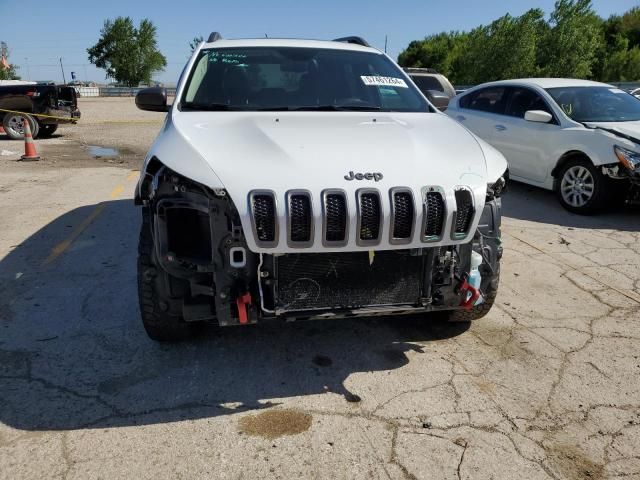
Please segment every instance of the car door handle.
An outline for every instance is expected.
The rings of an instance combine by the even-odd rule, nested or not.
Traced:
[[[497,124],[499,125],[495,125],[494,128],[499,131],[503,131],[507,129],[508,128],[503,125]]]
[[[455,120],[462,121],[466,120],[466,117],[462,115],[457,115]]]

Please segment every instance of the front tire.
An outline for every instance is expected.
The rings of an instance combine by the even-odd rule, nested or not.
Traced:
[[[603,174],[587,159],[578,158],[568,162],[559,170],[557,196],[562,206],[569,211],[581,215],[590,215],[596,213],[606,205],[611,193],[608,178]]]
[[[473,307],[469,310],[460,309],[448,312],[447,321],[454,323],[467,322],[475,321],[484,317],[489,313],[495,301],[498,291],[500,274],[499,269],[499,261],[497,262],[498,270],[491,280],[484,294],[484,302],[479,305]]]
[[[143,219],[140,232],[138,252],[138,289],[140,310],[143,326],[150,339],[160,342],[177,342],[191,338],[199,332],[201,325],[185,322],[183,317],[170,311],[171,301],[169,283],[169,275],[156,264],[154,247],[151,229],[150,215],[147,208],[143,207]]]

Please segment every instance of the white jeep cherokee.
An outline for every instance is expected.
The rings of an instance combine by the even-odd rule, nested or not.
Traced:
[[[139,109],[168,112],[165,123],[145,160],[135,197],[143,212],[138,265],[140,308],[144,326],[151,339],[164,340],[182,339],[207,320],[222,326],[252,323],[270,319],[299,319],[400,314],[444,310],[451,321],[466,321],[484,316],[494,302],[499,280],[501,194],[507,163],[501,154],[429,104],[405,73],[388,57],[356,36],[330,41],[266,39],[252,40],[224,40],[215,32],[195,50],[181,77],[173,104],[167,108],[166,90],[143,89],[135,99]]]

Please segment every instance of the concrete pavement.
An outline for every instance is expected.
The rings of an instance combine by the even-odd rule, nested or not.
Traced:
[[[157,345],[146,338],[138,316],[135,268],[139,213],[130,200],[135,179],[130,163],[117,166],[88,157],[79,167],[60,159],[61,164],[19,164],[2,158],[0,167],[0,478],[198,478],[589,479],[640,479],[640,218],[639,211],[611,212],[595,217],[578,217],[562,210],[551,194],[515,184],[505,198],[504,257],[498,303],[487,318],[472,325],[444,325],[428,317],[330,321],[208,331],[204,339],[179,345]],[[70,134],[48,148],[83,156],[83,145]]]

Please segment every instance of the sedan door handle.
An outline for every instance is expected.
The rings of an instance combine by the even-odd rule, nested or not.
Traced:
[[[495,125],[495,129],[499,131],[503,131],[507,129],[508,128],[503,125],[497,124],[499,125]]]
[[[462,121],[466,120],[466,117],[462,115],[457,115],[455,120]]]

